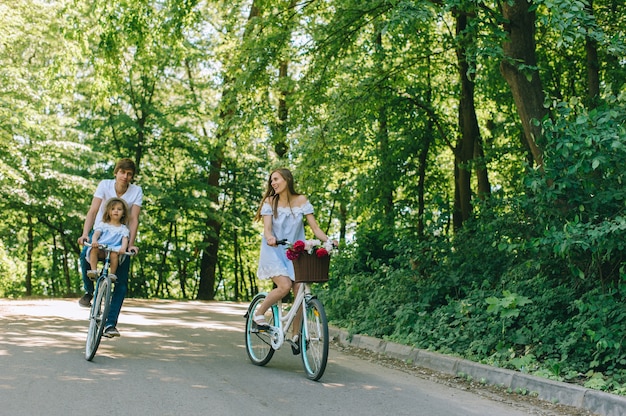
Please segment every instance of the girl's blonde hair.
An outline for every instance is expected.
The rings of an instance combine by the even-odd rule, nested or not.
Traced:
[[[270,174],[267,183],[267,188],[261,201],[254,219],[259,222],[262,218],[261,211],[263,204],[267,201],[271,203],[274,217],[277,217],[277,210],[279,199],[275,191],[271,185],[271,178],[274,173],[279,173],[287,183],[288,195],[288,201],[292,195],[295,196],[300,195],[295,189],[295,183],[293,175],[289,169],[285,168],[279,168],[273,170]]]
[[[128,224],[129,211],[128,207],[125,201],[120,198],[115,197],[109,199],[106,203],[102,221],[106,223],[109,223],[111,219],[110,212],[115,205],[119,204],[122,206],[123,212],[120,222],[123,224]]]

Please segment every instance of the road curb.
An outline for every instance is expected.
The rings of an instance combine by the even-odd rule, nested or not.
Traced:
[[[621,416],[626,415],[626,397],[619,396],[566,383],[551,380],[514,371],[490,366],[462,359],[391,342],[368,336],[356,334],[351,337],[347,331],[333,327],[329,327],[329,337],[341,345],[354,347],[385,355],[412,364],[416,367],[421,367],[453,376],[464,375],[488,384],[507,388],[514,392],[521,391],[532,394],[544,400],[585,409],[602,416]]]

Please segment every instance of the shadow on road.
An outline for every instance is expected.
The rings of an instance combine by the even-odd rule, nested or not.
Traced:
[[[118,325],[123,342],[118,339],[103,339],[94,361],[128,356],[138,352],[144,357],[148,356],[160,360],[177,360],[182,356],[205,358],[219,339],[232,337],[232,332],[240,332],[243,340],[243,316],[247,305],[204,302],[146,301],[127,299],[124,305]],[[83,354],[86,335],[88,309],[80,308],[75,300],[62,301],[31,300],[29,301],[13,301],[0,307],[4,330],[0,334],[0,356],[9,356],[16,353],[25,354],[36,354],[38,348],[52,349],[57,354]],[[30,315],[20,314],[25,306],[29,306]]]

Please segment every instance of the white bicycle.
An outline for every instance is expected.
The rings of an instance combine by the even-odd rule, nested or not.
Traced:
[[[247,354],[252,363],[259,366],[265,366],[271,359],[275,351],[280,349],[285,342],[294,343],[290,340],[287,340],[286,336],[299,310],[302,312],[302,320],[297,345],[292,346],[299,349],[306,376],[310,379],[316,381],[322,377],[327,363],[329,348],[328,322],[322,302],[311,293],[310,283],[328,281],[328,267],[327,263],[325,276],[300,276],[296,267],[295,283],[301,283],[290,308],[285,308],[280,300],[266,311],[265,318],[269,325],[257,325],[253,320],[254,312],[267,296],[267,293],[260,293],[255,296],[250,304],[246,314],[245,341]],[[327,256],[323,261],[329,262]],[[304,277],[308,280],[300,280]]]

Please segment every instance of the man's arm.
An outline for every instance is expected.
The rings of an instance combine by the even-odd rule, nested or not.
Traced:
[[[92,200],[91,205],[86,215],[82,234],[80,238],[79,236],[78,243],[83,244],[88,238],[90,230],[93,228],[96,216],[102,202],[102,198],[94,197]]]
[[[129,251],[138,251],[138,249],[135,245],[135,241],[137,233],[139,221],[139,217],[141,209],[141,207],[137,205],[132,205],[129,217],[128,226],[130,233],[129,241],[128,246]]]

